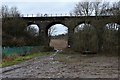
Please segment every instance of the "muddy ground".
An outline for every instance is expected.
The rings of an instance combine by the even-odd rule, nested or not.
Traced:
[[[5,71],[5,68],[3,68],[2,78],[35,78],[118,78],[118,57],[116,56],[102,56],[94,54],[89,55],[77,54],[70,54],[56,53],[54,54],[42,57],[37,57],[33,59],[27,61],[16,65],[20,67],[11,70]]]

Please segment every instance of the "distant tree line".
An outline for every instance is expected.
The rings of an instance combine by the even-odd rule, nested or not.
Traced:
[[[67,33],[65,34],[61,34],[49,37],[51,38],[49,39],[66,39],[67,41],[68,37],[68,34]]]
[[[116,15],[120,15],[120,1],[118,2],[102,2],[104,1],[98,2],[93,2],[87,1],[89,2],[79,2],[75,5],[74,9],[69,13],[71,14],[83,16],[101,16]]]

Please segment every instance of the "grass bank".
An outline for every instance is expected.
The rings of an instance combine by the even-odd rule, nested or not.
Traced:
[[[12,65],[17,64],[21,62],[23,62],[27,60],[29,60],[35,57],[40,56],[44,56],[49,55],[55,53],[53,52],[38,52],[40,53],[35,53],[29,54],[22,56],[16,55],[6,56],[3,60],[2,58],[2,62],[0,62],[0,67],[6,67]]]

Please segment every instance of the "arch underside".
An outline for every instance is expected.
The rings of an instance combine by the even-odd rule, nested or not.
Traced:
[[[50,23],[46,26],[46,33],[49,40],[48,44],[49,43],[49,46],[54,47],[54,49],[63,49],[66,48],[68,46],[68,39],[67,39],[67,36],[64,35],[64,36],[61,35],[61,37],[59,36],[57,38],[54,37],[53,39],[52,36],[51,37],[48,37],[48,34],[50,35],[52,35],[48,33],[48,30],[52,27],[54,26],[55,27],[55,25],[57,25],[60,24],[60,26],[58,26],[58,27],[66,27],[68,29],[68,27],[63,23],[62,22],[52,22]],[[57,27],[57,26],[56,26]],[[55,39],[54,38],[55,38]]]
[[[53,22],[49,23],[46,27],[46,29],[48,29],[52,26],[58,24],[64,25],[64,26],[68,28],[68,26],[66,26],[66,24],[62,22]]]
[[[53,22],[49,23],[46,27],[45,31],[48,36],[48,29],[53,26],[57,24],[59,24],[63,25],[63,26],[68,28],[69,27],[64,24],[66,23],[60,22]]]
[[[37,23],[33,22],[29,22],[28,21],[27,26],[32,25],[37,25],[40,29],[40,25]]]

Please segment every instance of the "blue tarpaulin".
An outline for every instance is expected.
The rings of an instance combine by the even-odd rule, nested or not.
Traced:
[[[25,46],[23,47],[2,47],[2,54],[9,55],[15,54],[19,54],[29,52],[34,48],[30,46]]]

